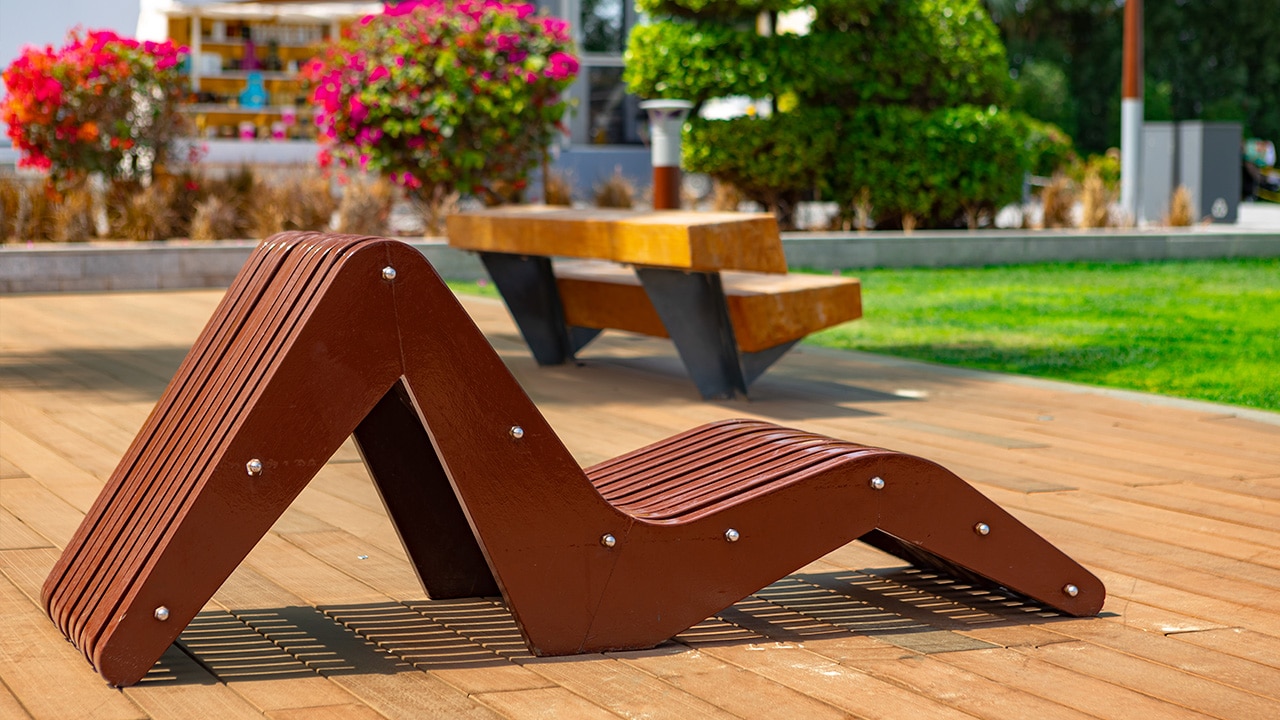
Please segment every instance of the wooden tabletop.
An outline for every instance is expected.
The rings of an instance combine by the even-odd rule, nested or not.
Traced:
[[[775,217],[764,213],[712,213],[673,211],[640,211],[597,209],[575,209],[545,206],[512,206],[452,215],[447,218],[449,244],[460,249],[528,255],[598,259],[631,264],[710,272],[725,270],[784,273],[787,269]]]
[[[855,541],[652,650],[539,660],[528,655],[509,614],[497,600],[427,601],[356,451],[348,444],[331,459],[140,686],[109,689],[42,612],[39,586],[220,298],[216,291],[0,296],[0,711],[0,718],[559,718],[1280,718],[1280,417],[1190,405],[799,346],[755,384],[751,401],[699,401],[668,341],[607,333],[591,345],[582,365],[537,368],[500,302],[470,299],[464,303],[576,458],[588,465],[704,422],[731,417],[758,418],[928,457],[955,471],[1100,576],[1110,593],[1101,618],[1071,619],[922,572]]]

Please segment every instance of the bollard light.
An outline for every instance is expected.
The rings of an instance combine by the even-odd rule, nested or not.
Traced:
[[[680,209],[680,191],[681,133],[685,118],[694,105],[686,100],[656,99],[641,102],[639,106],[647,112],[650,124],[651,152],[653,171],[653,206],[655,210]]]

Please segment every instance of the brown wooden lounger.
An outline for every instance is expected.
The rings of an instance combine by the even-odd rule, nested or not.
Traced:
[[[1106,592],[1098,579],[944,468],[923,459],[755,421],[728,421],[700,427],[585,470],[576,463],[428,262],[409,246],[387,239],[295,233],[274,236],[254,251],[49,576],[42,591],[49,616],[112,685],[131,685],[143,676],[345,439],[353,434],[427,592],[433,599],[502,594],[533,654],[556,655],[653,646],[847,542],[860,539],[911,561],[1002,586],[1072,615],[1095,614]]]

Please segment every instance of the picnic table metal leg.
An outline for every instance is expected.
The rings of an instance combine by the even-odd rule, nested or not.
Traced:
[[[650,300],[668,332],[687,371],[704,399],[729,399],[738,394],[747,395],[747,384],[729,316],[719,273],[705,273],[637,267],[636,272]]]
[[[482,252],[480,257],[514,319],[522,335],[539,365],[560,365],[574,357],[574,353],[599,334],[599,330],[567,326],[550,259],[545,257],[516,255],[504,253]]]

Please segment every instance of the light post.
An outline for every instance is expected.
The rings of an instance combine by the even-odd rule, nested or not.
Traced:
[[[658,210],[680,209],[680,192],[681,132],[686,117],[693,104],[684,100],[657,99],[640,102],[640,108],[647,112],[650,124],[651,155],[653,168],[653,209]]]
[[[1121,128],[1121,205],[1123,210],[1136,225],[1139,219],[1141,158],[1142,138],[1142,127],[1144,118],[1143,95],[1143,68],[1142,55],[1143,17],[1141,0],[1126,0],[1124,16],[1122,73]]]

